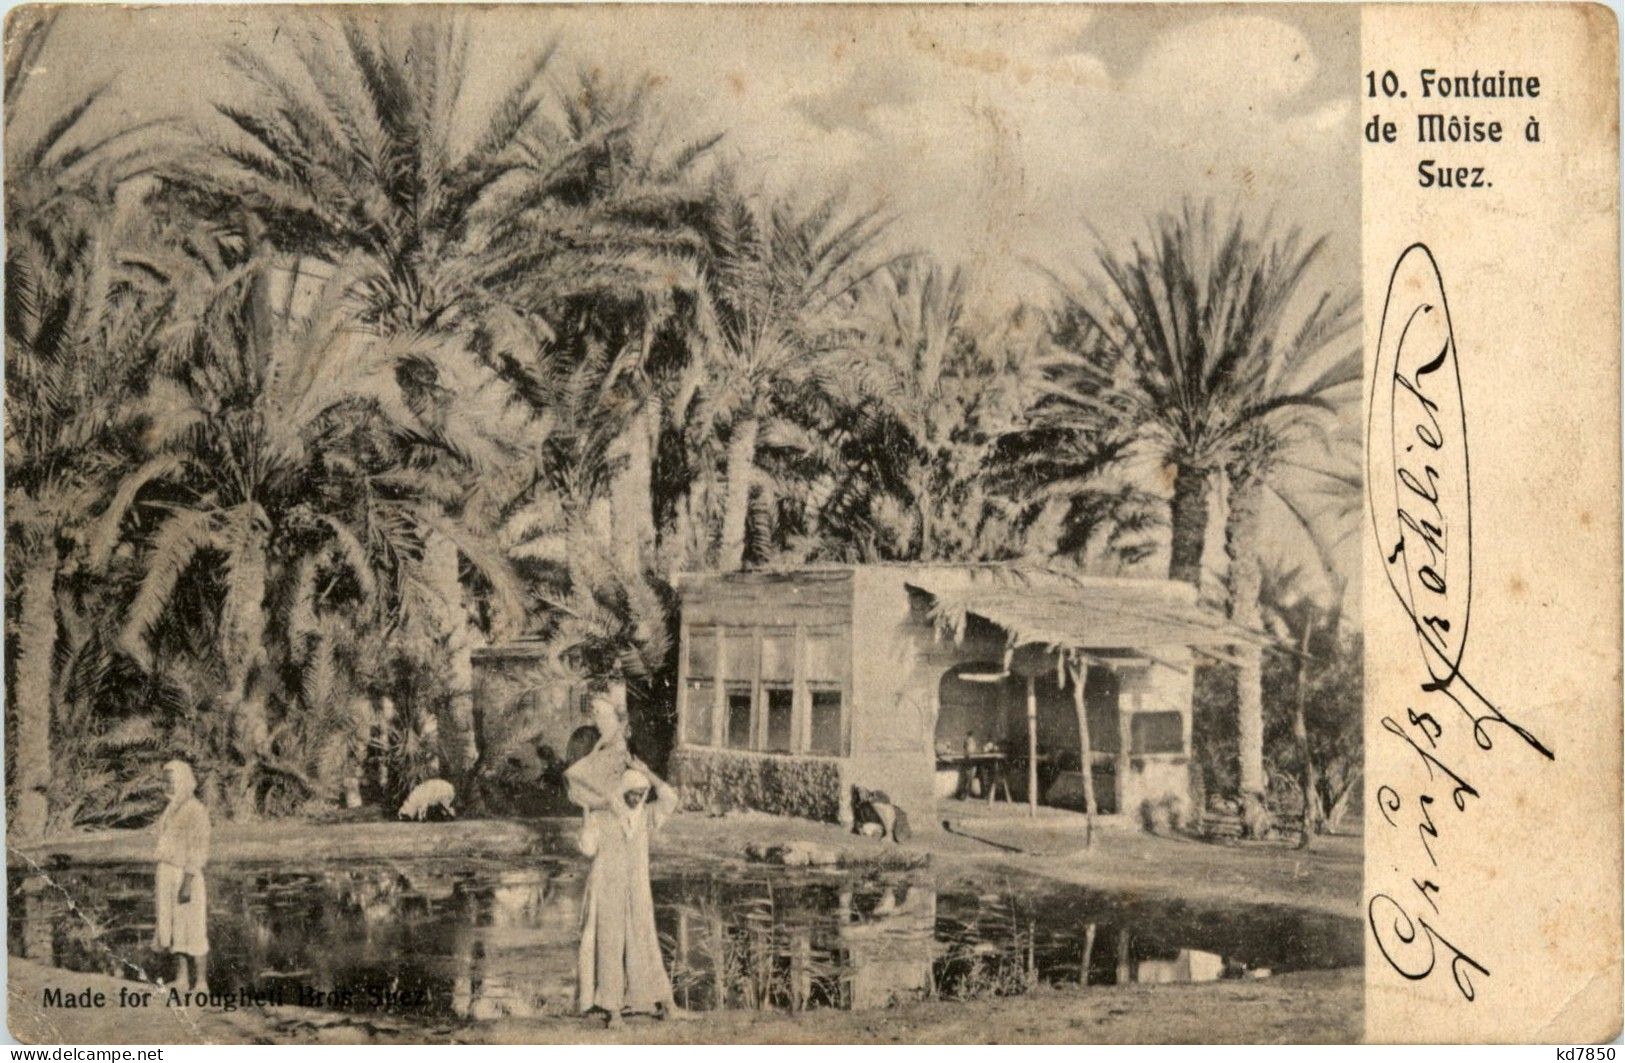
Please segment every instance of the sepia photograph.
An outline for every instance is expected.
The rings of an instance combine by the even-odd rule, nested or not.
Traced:
[[[5,772],[8,1028],[24,1044],[1359,1042],[1366,1026],[1363,584],[1366,544],[1360,6],[68,5],[12,8],[4,41]]]

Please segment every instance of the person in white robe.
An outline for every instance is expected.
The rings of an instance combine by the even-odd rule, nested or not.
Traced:
[[[169,800],[157,823],[155,857],[156,928],[155,945],[177,957],[173,984],[184,991],[207,994],[206,960],[209,949],[207,930],[207,892],[204,869],[209,853],[211,826],[208,811],[196,795],[196,779],[190,766],[182,760],[173,760],[165,764]]]

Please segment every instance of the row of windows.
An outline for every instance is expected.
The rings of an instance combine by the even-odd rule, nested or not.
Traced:
[[[682,731],[685,744],[774,753],[844,754],[845,748],[845,664],[847,637],[844,629],[697,627],[688,631],[688,654],[682,714]]]

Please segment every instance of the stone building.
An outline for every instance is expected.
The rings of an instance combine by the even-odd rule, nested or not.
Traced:
[[[1191,586],[1164,580],[1088,577],[1015,565],[874,565],[687,574],[678,578],[682,607],[676,738],[671,773],[694,807],[735,808],[850,822],[852,787],[883,790],[922,827],[937,823],[936,805],[957,786],[967,741],[1007,779],[1017,801],[1082,807],[1087,759],[1097,814],[1136,816],[1147,803],[1190,804],[1192,673],[1196,653],[1224,656],[1228,646],[1253,639],[1197,604]],[[1087,744],[1081,741],[1079,719],[1087,718]]]

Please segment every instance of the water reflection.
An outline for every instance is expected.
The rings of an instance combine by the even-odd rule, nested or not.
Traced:
[[[450,1009],[458,1018],[480,1020],[508,1017],[533,1017],[565,1009],[575,990],[575,951],[567,947],[579,934],[580,896],[544,870],[517,870],[500,872],[487,892],[471,885],[465,892],[470,917],[459,925],[454,942],[455,968],[450,989]]]
[[[935,891],[925,884],[753,871],[725,876],[681,872],[654,882],[657,923],[679,1004],[691,1009],[874,1008],[925,997],[964,998],[1016,994],[1043,983],[1117,984],[1207,981],[1308,968],[1356,965],[1362,960],[1357,921],[1269,906],[1198,907],[1074,889],[1046,893]],[[421,861],[284,868],[235,867],[210,871],[213,983],[322,1007],[475,1021],[573,1012],[582,884],[579,864],[541,856],[520,867],[495,861]],[[41,962],[135,979],[160,968],[151,949],[151,871],[145,867],[106,866],[10,876],[10,950]]]
[[[850,1006],[858,1008],[880,1007],[902,998],[923,995],[933,987],[933,965],[937,957],[935,936],[936,916],[936,892],[920,886],[906,886],[896,890],[886,888],[866,919],[853,911],[853,891],[843,891],[839,918],[850,971]]]

